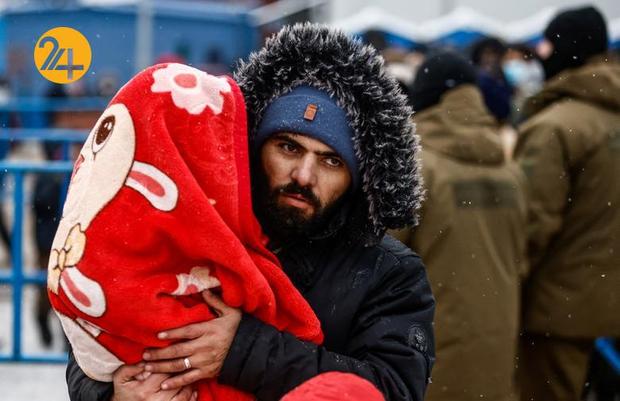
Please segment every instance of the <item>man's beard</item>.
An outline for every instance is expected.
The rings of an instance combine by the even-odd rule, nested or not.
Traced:
[[[330,220],[343,203],[344,195],[337,200],[328,205],[323,205],[318,197],[307,187],[302,187],[294,182],[270,190],[264,175],[259,181],[254,191],[254,209],[265,232],[272,240],[291,242],[308,239],[326,229]],[[279,204],[281,195],[300,195],[312,206],[313,212],[309,217],[302,210],[292,206]]]

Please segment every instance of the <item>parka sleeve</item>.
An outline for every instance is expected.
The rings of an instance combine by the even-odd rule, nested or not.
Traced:
[[[69,397],[71,401],[110,401],[113,394],[113,384],[110,382],[100,382],[92,379],[84,373],[77,363],[72,352],[70,350],[68,363],[66,371],[66,378]]]
[[[332,371],[346,372],[356,374],[372,382],[384,395],[387,401],[422,401],[434,359],[434,349],[432,325],[434,310],[434,300],[420,258],[412,255],[403,258],[384,275],[366,297],[365,307],[358,311],[357,321],[351,334],[346,354],[339,354],[312,343],[302,341],[248,315],[244,316],[218,379],[220,383],[227,384],[253,394],[261,401],[275,401],[303,382],[321,373]]]
[[[535,268],[553,237],[561,228],[563,221],[563,213],[569,200],[570,179],[567,147],[564,142],[561,129],[550,124],[538,123],[525,126],[521,131],[519,141],[515,150],[515,157],[526,176],[529,186],[528,251],[531,267]]]

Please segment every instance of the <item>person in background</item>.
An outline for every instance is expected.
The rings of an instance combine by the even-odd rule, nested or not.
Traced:
[[[507,51],[503,58],[502,69],[507,81],[514,89],[514,95],[512,101],[512,110],[510,120],[513,125],[516,125],[522,121],[522,114],[521,110],[525,100],[539,92],[544,81],[544,71],[542,65],[535,53],[535,50],[529,47],[525,44],[514,44],[509,46]]]
[[[528,118],[519,128],[520,135],[514,155],[527,176],[531,188],[529,232],[529,257],[532,268],[524,287],[522,335],[519,369],[523,400],[568,401],[581,400],[589,362],[595,339],[600,336],[619,337],[620,281],[620,214],[618,208],[620,199],[620,64],[608,56],[608,39],[606,23],[600,12],[591,6],[563,11],[555,16],[544,31],[544,38],[536,49],[545,70],[546,82],[540,93],[528,101],[524,109]]]
[[[516,165],[505,159],[499,138],[497,122],[485,107],[482,95],[476,84],[476,71],[467,60],[453,52],[440,52],[431,56],[423,63],[410,91],[415,114],[414,121],[421,139],[423,172],[428,196],[423,206],[420,227],[398,231],[395,235],[424,258],[437,304],[435,321],[437,361],[426,401],[481,400],[504,401],[516,399],[515,370],[518,340],[520,277],[526,270],[526,237],[527,205],[525,191],[525,179]]]
[[[505,122],[510,115],[513,89],[507,80],[502,69],[502,61],[507,51],[506,45],[500,40],[496,38],[491,37],[482,39],[475,43],[471,49],[471,60],[477,69],[477,83],[482,93],[486,106],[493,116],[501,123]]]
[[[408,94],[409,89],[414,79],[419,67],[425,59],[428,49],[426,45],[419,43],[409,49],[397,48],[386,48],[382,54],[386,63],[386,71],[397,80],[403,92]]]

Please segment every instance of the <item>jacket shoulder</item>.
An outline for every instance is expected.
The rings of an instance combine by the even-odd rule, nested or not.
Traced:
[[[609,126],[613,126],[620,118],[619,116],[597,106],[577,99],[563,99],[554,103],[533,116],[519,127],[519,138],[515,152],[518,156],[527,146],[528,150],[524,153],[539,153],[544,156],[549,141],[559,140],[565,161],[572,164],[599,147],[608,139]]]
[[[420,260],[420,257],[415,252],[398,240],[392,236],[388,234],[386,234],[381,241],[377,246],[380,252],[391,257],[400,262],[403,259],[412,258]]]
[[[596,105],[578,99],[568,98],[564,98],[551,104],[539,112],[533,115],[519,127],[519,131],[524,132],[541,128],[545,130],[554,129],[557,131],[568,131],[573,129],[587,132],[588,130],[578,129],[582,126],[588,126],[588,120],[599,118],[599,114],[605,114],[609,112]]]
[[[360,269],[371,267],[373,272],[374,280],[382,280],[389,276],[413,276],[417,277],[426,271],[420,256],[390,234],[385,234],[379,243],[375,245],[367,246],[359,244],[348,251],[349,253],[357,255],[356,259],[359,263],[354,264]]]
[[[390,235],[386,234],[378,245],[375,246],[375,251],[377,255],[377,265],[380,271],[376,272],[382,275],[396,275],[400,276],[404,275],[418,277],[425,273],[425,269],[421,257],[408,247],[401,242]]]

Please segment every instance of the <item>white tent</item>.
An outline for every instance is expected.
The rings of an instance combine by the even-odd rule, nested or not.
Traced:
[[[458,7],[447,15],[421,23],[415,23],[400,17],[392,15],[377,7],[366,7],[356,14],[343,20],[333,22],[333,24],[350,33],[360,33],[374,29],[397,35],[415,42],[427,42],[436,40],[458,31],[472,31],[501,38],[509,42],[526,41],[540,35],[548,23],[559,10],[554,7],[547,7],[526,18],[507,23],[481,14],[468,7]],[[620,40],[620,19],[609,21],[610,38],[614,41]]]

